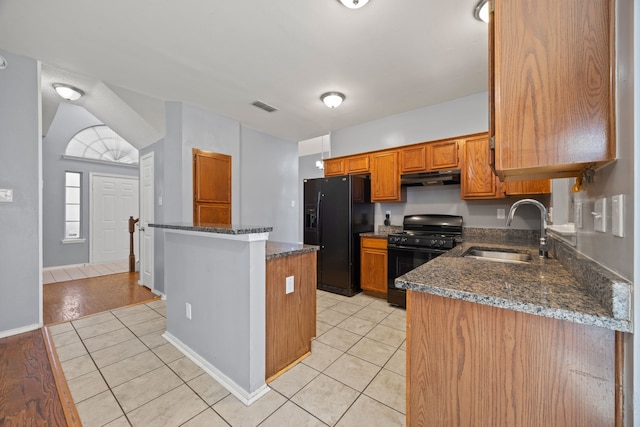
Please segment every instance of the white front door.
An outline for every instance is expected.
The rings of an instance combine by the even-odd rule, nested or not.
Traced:
[[[137,217],[138,212],[139,186],[137,177],[131,177],[95,174],[91,174],[91,229],[90,233],[91,245],[91,262],[95,263],[128,260],[130,249],[130,237],[128,229],[129,216]]]
[[[141,189],[140,218],[139,222],[140,238],[140,266],[139,283],[147,287],[153,291],[154,245],[154,229],[147,226],[154,221],[154,159],[153,152],[147,154],[141,158],[140,167],[140,181]]]

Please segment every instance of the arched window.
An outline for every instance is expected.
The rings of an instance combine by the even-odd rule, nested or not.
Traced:
[[[66,156],[110,162],[129,164],[137,164],[139,157],[138,150],[125,140],[108,126],[104,125],[97,125],[82,130],[75,135],[69,142],[65,151]]]

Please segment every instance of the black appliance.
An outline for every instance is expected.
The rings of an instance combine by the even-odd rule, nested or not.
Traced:
[[[330,177],[304,180],[304,243],[320,246],[317,257],[317,288],[323,290],[349,296],[357,294],[360,290],[360,233],[374,231],[374,206],[370,199],[370,181],[367,177],[351,176]]]
[[[453,248],[462,236],[462,228],[463,218],[460,216],[433,214],[405,216],[403,222],[403,232],[394,234],[389,234],[387,247],[388,253],[388,300],[390,304],[406,307],[406,290],[396,288],[394,284],[395,279]]]

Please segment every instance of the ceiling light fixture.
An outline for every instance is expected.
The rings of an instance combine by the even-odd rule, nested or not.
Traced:
[[[474,18],[485,23],[489,23],[489,7],[488,0],[480,0],[480,1],[476,6],[474,10]]]
[[[328,107],[333,109],[341,105],[345,98],[345,95],[339,92],[329,92],[322,94],[320,98],[323,103]]]
[[[6,68],[8,64],[6,58],[0,55],[0,70],[4,69]]]
[[[346,7],[352,9],[356,9],[360,8],[364,6],[368,3],[369,0],[337,0]]]
[[[58,83],[53,83],[53,87],[59,96],[66,100],[71,101],[75,101],[79,99],[84,95],[83,91],[77,88],[70,85]]]

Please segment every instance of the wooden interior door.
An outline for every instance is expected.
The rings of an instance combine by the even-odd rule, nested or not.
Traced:
[[[194,204],[194,224],[231,224],[231,156],[193,148],[193,182]]]

